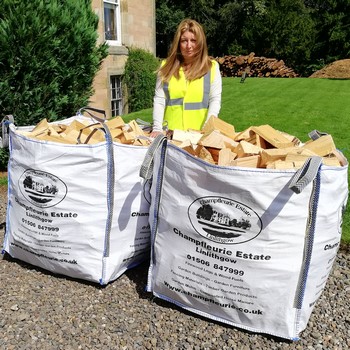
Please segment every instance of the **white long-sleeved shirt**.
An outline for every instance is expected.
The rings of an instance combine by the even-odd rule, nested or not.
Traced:
[[[158,73],[156,84],[154,97],[153,114],[153,131],[162,131],[166,101],[165,92],[164,94],[163,85],[160,77]],[[211,82],[209,97],[209,104],[207,116],[207,121],[210,116],[214,115],[216,118],[219,114],[221,106],[222,80],[218,62],[216,64],[216,69],[215,76],[212,83]]]

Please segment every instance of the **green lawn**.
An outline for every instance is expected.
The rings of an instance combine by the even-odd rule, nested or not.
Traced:
[[[296,136],[302,141],[308,140],[308,133],[315,129],[332,135],[337,148],[341,150],[348,159],[350,159],[350,151],[348,131],[350,127],[350,80],[305,78],[247,78],[244,83],[240,83],[240,78],[223,78],[222,108],[219,117],[235,126],[236,131],[241,131],[250,126],[268,124],[277,129]],[[152,108],[123,116],[124,121],[139,118],[149,122],[152,118]],[[345,215],[343,225],[343,241],[350,243],[350,211],[348,206]]]

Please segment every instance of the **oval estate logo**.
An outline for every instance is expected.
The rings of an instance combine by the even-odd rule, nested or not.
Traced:
[[[249,207],[239,202],[223,197],[210,196],[199,198],[188,207],[188,215],[191,223],[195,230],[202,236],[214,242],[228,244],[237,244],[246,242],[251,240],[258,236],[262,229],[262,223],[260,217]]]
[[[28,201],[37,206],[42,208],[55,206],[64,199],[67,193],[67,188],[64,182],[57,177],[49,173],[37,170],[29,169],[24,172],[20,178],[18,184],[22,194]]]

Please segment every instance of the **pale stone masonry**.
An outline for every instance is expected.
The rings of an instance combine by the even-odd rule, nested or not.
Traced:
[[[109,55],[103,62],[100,69],[95,78],[93,86],[94,94],[90,99],[89,106],[105,110],[108,118],[114,117],[111,112],[111,93],[110,80],[111,76],[122,76],[124,73],[124,69],[128,56],[128,48],[135,47],[144,49],[156,55],[155,0],[119,0],[120,9],[121,37],[121,45],[114,45],[109,47]],[[98,30],[99,37],[98,43],[105,42],[104,27],[104,0],[92,0],[92,6],[93,10],[98,16],[100,20]],[[128,111],[126,103],[126,92],[123,88],[123,109],[122,114],[126,114]]]

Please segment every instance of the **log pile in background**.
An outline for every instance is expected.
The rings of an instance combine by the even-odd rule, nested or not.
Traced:
[[[286,66],[283,60],[278,60],[274,58],[256,57],[254,53],[250,53],[249,55],[243,56],[244,55],[237,56],[229,55],[214,59],[219,63],[221,72],[223,77],[241,77],[245,75],[247,77],[274,77],[287,78],[298,77],[298,75],[290,68]]]

